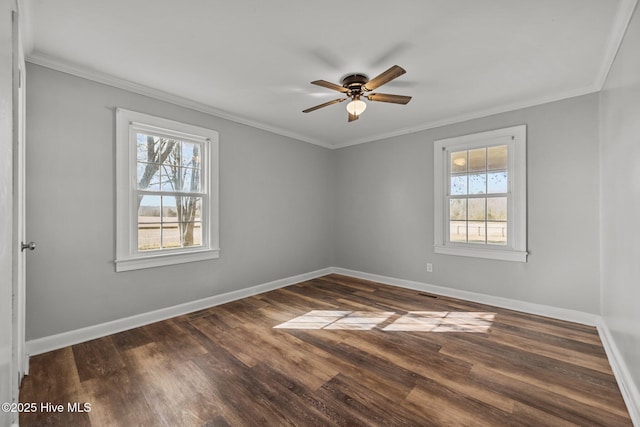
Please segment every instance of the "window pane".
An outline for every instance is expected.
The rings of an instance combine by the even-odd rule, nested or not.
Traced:
[[[163,249],[168,249],[181,247],[180,236],[180,223],[164,223],[162,227],[162,245]]]
[[[507,221],[507,197],[494,197],[487,199],[487,219],[493,221]]]
[[[468,220],[475,220],[484,221],[486,217],[485,214],[485,200],[487,199],[481,198],[468,199]]]
[[[508,193],[508,175],[507,171],[500,171],[496,172],[488,172],[488,193]]]
[[[192,218],[193,221],[202,221],[202,205],[203,201],[201,197],[192,197],[190,198],[190,202],[195,205],[194,208],[194,214]]]
[[[450,157],[451,159],[450,163],[450,167],[451,173],[458,173],[462,172],[463,173],[467,171],[467,151],[461,151],[459,152],[455,152],[451,153]]]
[[[486,148],[480,148],[482,149],[469,150],[469,172],[483,171],[487,170],[486,169]]]
[[[166,196],[144,195],[141,199],[140,206],[138,210],[138,250],[147,250],[168,249],[186,246],[202,246],[202,197]]]
[[[163,208],[162,213],[162,223],[175,223],[179,221],[178,216],[178,212],[176,202],[176,197],[172,196],[162,196],[162,204]]]
[[[507,223],[508,222],[504,221],[487,222],[487,244],[493,244],[506,245],[507,241]]]
[[[201,187],[200,170],[193,168],[182,168],[182,187],[179,191],[188,192],[201,192]]]
[[[136,133],[136,142],[137,160],[140,162],[157,162],[158,157],[154,155],[158,151],[159,145],[159,139],[150,135],[140,133]]]
[[[138,224],[138,250],[141,251],[156,250],[161,249],[161,234],[160,223],[154,224]]]
[[[177,219],[179,226],[175,239],[171,244],[179,244],[182,246],[202,246],[202,227],[201,223],[202,217],[202,197],[193,197],[177,196],[169,198],[176,207],[177,215]]]
[[[467,231],[467,225],[466,221],[450,221],[449,232],[450,230],[450,242],[459,242],[466,243]]]
[[[200,151],[201,149],[200,144],[186,142],[182,142],[181,146],[182,158],[182,166],[186,166],[190,167],[199,168],[200,166]]]
[[[178,223],[162,223],[162,248],[167,249],[202,245],[202,226],[201,222],[182,222]]]
[[[486,173],[479,174],[469,174],[469,194],[486,194],[486,188],[487,180]]]
[[[487,169],[490,170],[498,170],[502,169],[505,170],[507,169],[508,147],[505,145],[502,146],[490,147],[487,153],[488,162]]]
[[[181,168],[167,164],[163,164],[161,168],[161,185],[160,189],[163,191],[179,191],[180,187],[180,170]]]
[[[142,251],[147,250],[156,250],[161,248],[161,233],[160,229],[161,225],[161,197],[145,195],[141,197],[138,209],[138,250]]]
[[[468,221],[468,243],[485,243],[486,226],[484,221]]]
[[[182,222],[186,222],[201,221],[201,215],[202,197],[196,197],[176,196],[175,199],[177,205],[178,217],[178,221]]]
[[[467,199],[451,199],[450,202],[450,220],[466,220],[467,218],[466,214],[467,214]]]
[[[137,177],[138,189],[156,191],[160,189],[160,172],[159,165],[150,163],[137,163]]]
[[[467,194],[467,175],[457,175],[455,176],[451,176],[451,182],[450,195],[462,195]]]
[[[160,196],[145,195],[141,197],[139,204],[138,211],[138,223],[160,223],[161,200]]]
[[[190,223],[183,223],[181,228],[182,234],[183,244],[185,247],[192,246],[202,246],[202,228],[200,222],[192,222]]]
[[[163,164],[178,165],[178,167],[181,163],[180,141],[173,139],[169,138],[159,137],[158,140],[159,140],[158,155],[160,159]]]

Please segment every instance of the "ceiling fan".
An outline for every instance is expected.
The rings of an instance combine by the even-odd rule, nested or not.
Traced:
[[[347,104],[348,118],[348,123],[358,119],[360,114],[366,109],[367,104],[359,98],[365,98],[370,101],[394,103],[399,104],[406,104],[411,100],[410,96],[377,93],[368,93],[402,75],[407,72],[402,67],[395,65],[369,81],[367,76],[363,74],[349,74],[342,79],[342,86],[323,80],[317,80],[310,83],[341,92],[347,96],[344,98],[340,98],[303,110],[305,114],[327,106],[348,100],[352,100]]]

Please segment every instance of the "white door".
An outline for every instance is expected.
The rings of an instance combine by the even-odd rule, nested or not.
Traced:
[[[14,401],[18,400],[17,394],[21,380],[27,368],[25,349],[25,278],[26,254],[29,250],[29,245],[26,250],[22,248],[25,241],[25,92],[25,68],[20,36],[18,13],[14,11],[12,36],[13,66],[13,167],[14,174],[13,179],[14,190],[13,209],[13,220],[14,226],[13,239],[14,245],[13,268],[13,352],[13,395]]]

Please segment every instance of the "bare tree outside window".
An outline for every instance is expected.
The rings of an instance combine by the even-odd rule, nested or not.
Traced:
[[[217,131],[148,114],[116,108],[116,246],[115,269],[120,272],[199,261],[219,259],[219,232],[218,187],[219,135]]]
[[[137,142],[138,233],[138,249],[143,251],[195,246],[202,246],[202,190],[201,143],[184,141],[152,135],[137,133]]]

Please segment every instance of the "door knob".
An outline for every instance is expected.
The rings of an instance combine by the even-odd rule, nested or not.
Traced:
[[[26,244],[25,243],[21,243],[21,252],[25,250],[26,249],[28,249],[32,251],[35,250],[36,246],[35,242],[30,242]]]

